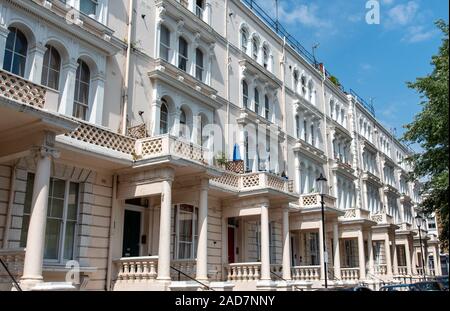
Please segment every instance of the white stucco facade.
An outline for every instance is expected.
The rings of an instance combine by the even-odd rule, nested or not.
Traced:
[[[415,222],[420,185],[406,180],[409,168],[403,161],[411,152],[389,133],[355,94],[346,92],[331,81],[323,64],[313,64],[255,14],[244,0],[166,0],[144,1],[122,0],[72,0],[67,2],[42,0],[2,0],[0,6],[0,138],[0,255],[24,289],[33,290],[51,282],[53,288],[72,287],[65,277],[74,265],[80,268],[80,279],[73,282],[74,288],[88,290],[194,290],[211,288],[217,290],[290,290],[322,288],[326,273],[329,284],[338,285],[364,283],[376,289],[383,283],[419,280],[423,274],[440,275],[439,244],[435,235],[427,234],[427,227],[421,227],[421,246]],[[11,290],[11,280],[0,273],[0,289]],[[321,174],[328,179],[322,199],[317,179]],[[325,206],[325,223],[321,219],[321,200]],[[241,160],[232,159],[235,150]]]

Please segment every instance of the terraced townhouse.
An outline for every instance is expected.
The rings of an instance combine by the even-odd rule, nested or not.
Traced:
[[[418,228],[415,219],[421,184],[407,181],[409,168],[402,160],[411,153],[377,121],[371,107],[353,91],[345,91],[304,48],[252,0],[0,0],[0,94],[0,256],[23,290],[307,290],[323,287],[326,275],[329,285],[365,283],[376,289],[383,283],[418,280],[424,275],[441,275],[439,243],[435,235],[428,234],[425,223]],[[17,287],[2,269],[0,289],[13,290]],[[328,182],[321,188],[317,179],[321,174]],[[324,203],[324,224],[321,211],[322,198]],[[79,268],[79,277],[71,272]]]

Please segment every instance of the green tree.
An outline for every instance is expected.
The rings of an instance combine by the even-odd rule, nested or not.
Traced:
[[[449,114],[449,25],[444,20],[440,20],[435,23],[443,33],[442,44],[437,55],[433,56],[431,64],[434,68],[432,73],[425,77],[419,78],[414,82],[409,82],[408,87],[416,90],[422,96],[422,111],[414,118],[413,122],[405,126],[406,130],[403,140],[409,142],[419,144],[422,150],[406,160],[413,166],[412,178],[424,180],[421,193],[424,199],[419,208],[426,214],[436,212],[440,220],[441,230],[440,239],[444,246],[448,249],[449,228],[448,224],[449,218],[448,209],[449,179],[449,126],[448,122]]]

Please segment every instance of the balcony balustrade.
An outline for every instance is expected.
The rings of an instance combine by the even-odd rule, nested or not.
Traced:
[[[385,264],[377,264],[379,265],[375,265],[374,270],[375,275],[380,276],[388,275],[387,274],[387,265]]]
[[[305,194],[300,196],[300,207],[303,208],[320,208],[321,206],[321,194],[315,193],[311,194]],[[333,197],[329,195],[324,195],[324,200],[325,206],[331,208],[335,208],[336,198]]]
[[[359,268],[342,268],[341,271],[341,279],[344,281],[357,281],[359,280],[359,276],[360,270]]]
[[[122,258],[116,261],[115,262],[118,271],[116,283],[133,281],[136,282],[144,282],[154,280],[156,280],[157,272],[158,256],[151,256],[147,257],[132,257]]]
[[[392,216],[389,215],[385,212],[381,212],[371,216],[371,220],[379,224],[394,224],[394,220]]]
[[[358,208],[353,208],[345,210],[345,213],[343,217],[345,220],[352,219],[362,219],[369,220],[371,219],[370,214],[371,213],[367,210],[362,209]]]
[[[293,280],[298,281],[319,281],[320,279],[320,266],[295,266],[297,267],[292,267],[292,276]]]
[[[0,69],[0,96],[37,108],[56,111],[59,93],[42,85],[31,82],[20,77]]]
[[[406,266],[399,266],[398,269],[398,274],[403,276],[408,275],[408,270]]]
[[[294,193],[293,182],[284,178],[278,176],[267,172],[260,172],[244,174],[238,174],[231,172],[225,172],[221,177],[211,180],[212,185],[225,188],[233,191],[242,192],[265,189],[271,189],[287,193]]]
[[[261,274],[261,263],[258,262],[254,263],[236,263],[230,264],[225,267],[227,275],[227,280],[230,281],[259,281]]]

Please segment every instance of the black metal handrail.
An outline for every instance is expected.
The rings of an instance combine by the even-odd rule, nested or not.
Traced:
[[[18,291],[22,291],[21,287],[20,286],[17,281],[16,281],[14,277],[9,270],[7,266],[1,258],[0,257],[0,262],[1,264],[4,268],[8,274],[9,276],[12,280],[14,285]]]
[[[180,279],[180,275],[182,275],[195,282],[198,283],[207,289],[207,290],[214,291],[214,289],[192,277],[178,269],[172,266],[170,266],[171,268],[172,269],[177,272],[179,276],[179,281]]]
[[[271,270],[271,274],[275,276],[279,279],[284,281],[285,282],[289,282],[289,281],[285,279],[276,273],[272,271]],[[300,291],[303,291],[303,289],[294,284],[293,283],[293,287],[294,287]]]

